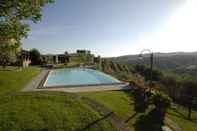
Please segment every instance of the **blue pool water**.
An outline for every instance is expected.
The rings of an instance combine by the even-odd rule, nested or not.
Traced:
[[[102,85],[108,84],[112,84],[121,83],[120,81],[116,79],[111,76],[96,70],[89,69],[77,68],[71,68],[69,69],[59,69],[51,71],[48,76],[44,85],[46,87],[63,86],[71,86],[88,85],[97,85],[104,84]]]

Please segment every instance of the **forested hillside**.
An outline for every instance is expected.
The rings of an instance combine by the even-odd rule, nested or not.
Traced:
[[[174,53],[154,53],[154,66],[155,66],[162,69],[173,70],[179,73],[188,73],[196,75],[197,73],[197,52],[188,53],[182,52],[176,52]],[[149,64],[150,61],[149,54],[145,54],[143,58],[141,59],[140,60],[138,55],[130,55],[117,57],[109,58],[114,62],[126,64]]]

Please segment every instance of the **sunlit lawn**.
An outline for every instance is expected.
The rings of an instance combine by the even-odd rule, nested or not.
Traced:
[[[103,120],[98,120],[102,118],[99,113],[95,111],[86,104],[85,104],[80,100],[75,97],[69,96],[59,93],[49,92],[34,93],[17,93],[16,94],[2,97],[0,103],[0,130],[3,131],[61,131],[74,131],[78,130],[97,131],[113,131],[115,130],[112,126],[110,122],[105,119]]]
[[[93,131],[113,131],[115,130],[111,123],[105,119],[99,120],[103,117],[99,113],[95,111],[86,104],[81,101],[80,99],[60,93],[50,92],[20,92],[21,89],[35,76],[40,72],[41,68],[37,67],[31,67],[21,70],[16,69],[18,68],[13,67],[9,67],[4,70],[0,69],[0,131],[49,131],[47,130],[54,131],[58,131],[62,130],[67,131],[86,130]]]
[[[109,91],[105,92],[87,93],[83,93],[81,94],[95,100],[100,103],[104,104],[104,105],[112,110],[125,120],[127,120],[135,113],[133,109],[134,109],[132,98],[132,94],[128,91]],[[197,112],[193,112],[193,119],[196,119],[194,123],[194,120],[190,121],[180,116],[180,113],[185,115],[186,117],[186,110],[180,107],[176,107],[179,114],[177,113],[173,110],[169,110],[169,117],[177,123],[183,130],[184,131],[197,131]],[[137,117],[138,116],[136,116],[129,120],[128,124],[133,130],[133,124],[134,124]]]
[[[126,121],[134,114],[135,114],[135,111],[133,109],[133,104],[132,95],[127,91],[105,91],[107,92],[87,93],[82,93],[82,95],[86,96],[92,99],[97,101],[97,102],[101,103],[112,110],[113,111]],[[128,125],[132,128],[133,128],[133,123],[134,125],[135,119],[136,117],[133,118],[129,120],[131,121],[128,121]]]
[[[178,123],[178,124],[183,130],[184,131],[197,131],[197,112],[192,112],[192,120],[188,120],[186,119],[187,115],[187,110],[185,108],[178,106],[175,107],[170,110],[169,109],[169,114],[171,119]]]
[[[37,67],[32,67],[26,68],[21,70],[15,67],[7,67],[6,70],[3,70],[1,66],[0,69],[0,95],[6,94],[8,93],[12,93],[18,91],[24,87],[30,80],[40,72],[41,68]]]

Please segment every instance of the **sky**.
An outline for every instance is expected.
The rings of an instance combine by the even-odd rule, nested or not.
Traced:
[[[197,0],[56,0],[55,3],[48,5],[43,8],[43,16],[41,21],[36,24],[30,23],[31,27],[28,38],[22,40],[23,48],[28,49],[36,48],[45,54],[59,54],[67,51],[71,53],[76,51],[78,49],[85,49],[89,50],[94,54],[106,57],[118,56],[132,54],[138,54],[144,49],[149,49],[153,52],[156,52],[197,51]]]

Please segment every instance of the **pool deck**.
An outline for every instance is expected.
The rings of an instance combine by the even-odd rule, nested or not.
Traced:
[[[128,90],[132,88],[127,84],[126,83],[124,84],[120,84],[114,85],[116,84],[110,85],[105,85],[89,86],[84,86],[80,87],[82,86],[76,87],[64,87],[66,88],[62,87],[60,88],[61,87],[53,88],[49,88],[35,89],[38,91],[53,91],[68,92],[74,93],[81,92],[92,92],[103,91],[118,90]]]
[[[43,69],[37,76],[32,79],[32,81],[27,84],[22,90],[23,91],[50,91],[67,92],[75,93],[80,92],[93,92],[102,91],[119,90],[127,90],[131,89],[131,88],[128,83],[123,83],[102,85],[90,85],[84,86],[86,85],[80,86],[71,86],[53,87],[47,87],[49,88],[43,87],[43,85],[44,83],[50,71],[51,70],[45,69]]]
[[[49,70],[47,69],[43,69],[40,73],[31,80],[32,81],[28,83],[22,90],[23,91],[32,91],[37,90],[37,87],[38,89],[41,85],[42,87],[42,84],[49,72]]]

